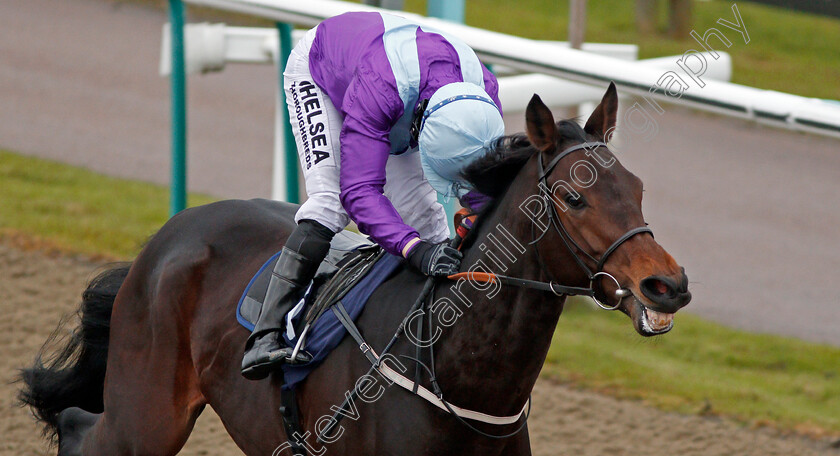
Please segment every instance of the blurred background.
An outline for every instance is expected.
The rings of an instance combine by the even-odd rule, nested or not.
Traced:
[[[689,87],[685,99],[661,103],[662,113],[637,92],[622,90],[618,132],[612,146],[623,165],[645,181],[644,212],[659,241],[687,270],[694,299],[677,318],[671,334],[640,342],[624,316],[594,311],[587,302],[572,302],[560,323],[544,375],[563,392],[538,392],[546,403],[561,395],[595,393],[655,409],[670,419],[696,417],[701,444],[676,434],[661,451],[667,454],[840,454],[840,301],[835,275],[840,269],[840,131],[829,117],[840,109],[840,1],[819,2],[650,0],[625,1],[371,0],[367,4],[433,16],[479,28],[570,47],[681,75]],[[12,381],[16,368],[28,364],[62,315],[72,312],[87,277],[106,261],[132,259],[142,245],[179,207],[173,192],[173,128],[185,127],[187,206],[228,198],[295,198],[288,184],[298,172],[283,163],[283,119],[277,117],[279,29],[274,20],[186,3],[186,12],[187,30],[186,123],[173,122],[170,37],[164,30],[174,0],[4,0],[0,2],[0,309],[10,317],[0,323],[0,346],[6,353],[0,376]],[[499,63],[492,66],[499,78],[508,133],[524,129],[524,106],[534,91],[550,101],[557,117],[587,117],[607,86],[553,79]],[[812,131],[792,131],[793,116],[762,123],[684,103],[693,93],[734,102],[710,80],[750,87],[757,102],[810,106]],[[535,417],[532,441],[538,454],[624,454],[558,433],[557,409]],[[0,413],[0,430],[13,437],[0,444],[0,455],[48,452],[26,410]],[[706,60],[708,67],[699,77],[709,84],[702,89],[678,63],[685,53],[710,51],[697,39],[713,28],[723,35],[703,41],[724,57]],[[201,426],[185,453],[214,455],[219,447],[234,451],[218,423]],[[253,28],[268,47],[250,51],[247,43],[221,56],[211,53],[213,39],[247,36],[239,27]],[[15,386],[3,384],[1,408],[15,409]],[[702,428],[711,416],[736,423],[732,429]],[[601,396],[564,397],[563,404],[601,400]],[[561,413],[584,420],[581,407]],[[641,411],[627,411],[627,430]],[[716,447],[724,436],[737,444]],[[628,76],[616,66],[615,79]],[[636,105],[646,112],[627,113]]]

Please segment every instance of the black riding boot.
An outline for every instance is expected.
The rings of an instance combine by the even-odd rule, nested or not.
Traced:
[[[320,264],[329,250],[329,245],[334,233],[319,223],[309,220],[302,220],[288,240],[274,268],[260,315],[251,334],[248,339],[242,363],[241,372],[244,377],[251,380],[258,380],[267,377],[269,373],[282,363],[298,363],[310,361],[301,351],[295,360],[290,359],[292,348],[283,346],[282,333],[286,313],[297,304],[301,293],[313,278]]]

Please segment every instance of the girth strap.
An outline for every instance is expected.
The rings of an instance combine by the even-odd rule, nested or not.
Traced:
[[[291,389],[281,389],[281,401],[283,405],[280,408],[281,415],[285,432],[287,436],[287,441],[292,454],[307,456],[309,453],[305,445],[301,444],[299,439],[303,438],[302,427],[300,421],[300,414],[297,403],[296,392],[293,388]]]

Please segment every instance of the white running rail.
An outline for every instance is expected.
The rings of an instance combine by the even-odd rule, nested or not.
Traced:
[[[400,14],[418,23],[435,27],[459,37],[472,47],[485,63],[501,64],[524,72],[541,73],[602,88],[610,81],[614,81],[622,93],[643,96],[653,110],[661,102],[683,105],[728,116],[746,119],[780,128],[813,133],[840,138],[840,104],[713,80],[704,81],[704,88],[693,84],[678,97],[667,94],[655,84],[664,76],[662,70],[642,64],[560,47],[556,45],[490,31],[437,19],[401,12]],[[184,0],[190,4],[210,7],[268,18],[277,21],[312,26],[327,18],[350,11],[381,11],[365,5],[329,0]]]

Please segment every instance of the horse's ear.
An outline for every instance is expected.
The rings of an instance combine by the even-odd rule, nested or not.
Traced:
[[[585,124],[584,131],[589,134],[597,137],[602,141],[607,142],[611,139],[616,123],[618,104],[617,90],[615,84],[611,82],[599,105],[595,109]]]
[[[528,138],[532,145],[541,151],[546,152],[555,147],[556,143],[557,130],[552,113],[537,94],[534,94],[527,107],[526,112],[526,126]]]

